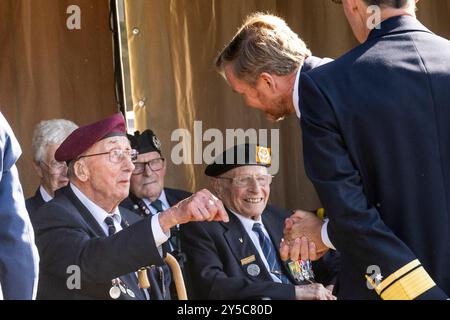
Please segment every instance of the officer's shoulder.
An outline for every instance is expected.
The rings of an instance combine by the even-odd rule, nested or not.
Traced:
[[[348,73],[352,71],[358,65],[358,61],[362,61],[365,55],[370,55],[371,51],[371,43],[365,43],[358,46],[338,57],[334,60],[322,64],[306,72],[307,76],[313,80],[317,82],[328,80],[331,80],[335,85],[334,79],[339,78]]]

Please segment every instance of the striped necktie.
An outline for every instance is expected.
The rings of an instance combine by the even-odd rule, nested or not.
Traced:
[[[261,248],[266,259],[269,265],[270,272],[281,280],[281,282],[287,284],[291,284],[287,276],[282,273],[281,264],[278,257],[274,246],[272,242],[264,233],[262,229],[262,225],[259,223],[254,223],[252,230],[258,235],[259,240]]]

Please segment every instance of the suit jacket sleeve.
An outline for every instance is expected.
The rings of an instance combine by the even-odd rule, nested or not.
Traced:
[[[25,206],[25,202],[17,170],[15,163],[21,152],[19,145],[6,121],[0,113],[0,226],[0,280],[1,290],[5,299],[31,299],[35,297],[37,284],[39,257],[34,242],[34,233]]]
[[[234,263],[234,257],[225,255],[216,247],[214,239],[210,235],[204,227],[202,223],[191,223],[184,225],[181,233],[184,249],[187,255],[188,266],[188,270],[194,291],[194,298],[198,299],[221,300],[232,300],[259,299],[267,297],[273,299],[291,300],[295,299],[295,290],[293,285],[281,284],[270,281],[258,282],[252,282],[244,276],[230,276],[225,273],[225,263]]]
[[[85,224],[77,212],[61,204],[61,202],[53,201],[41,207],[32,220],[36,230],[37,245],[41,256],[41,269],[60,278],[68,279],[68,266],[79,266],[81,273],[81,281],[85,283],[103,283],[120,276],[135,272],[142,267],[152,265],[163,265],[164,263],[157,249],[152,235],[150,219],[145,219],[137,222],[110,237],[95,237],[89,233]]]
[[[377,209],[366,198],[358,169],[353,163],[335,117],[329,97],[325,96],[321,90],[308,74],[302,74],[300,94],[302,113],[301,123],[303,138],[305,165],[305,169],[316,189],[330,219],[328,227],[328,233],[331,241],[342,254],[343,258],[349,259],[361,267],[361,280],[366,282],[365,275],[369,266],[378,266],[385,280],[376,286],[376,292],[387,300],[392,292],[383,292],[389,287],[394,290],[396,281],[403,276],[414,271],[418,281],[423,281],[424,286],[423,290],[435,298],[442,298],[446,296],[436,287],[413,253],[383,222]]]

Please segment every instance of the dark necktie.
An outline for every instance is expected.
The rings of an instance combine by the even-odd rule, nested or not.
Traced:
[[[162,201],[158,199],[154,201],[150,204],[155,210],[156,208],[157,213],[159,213],[163,211]]]
[[[114,224],[114,221],[112,217],[108,216],[109,217],[106,217],[104,221],[108,227],[108,236],[110,236],[116,233],[116,228]]]
[[[282,273],[281,264],[278,257],[274,246],[272,242],[264,233],[262,229],[262,225],[259,223],[254,223],[252,230],[258,235],[259,241],[264,255],[269,265],[270,272],[280,279],[282,283],[288,284],[292,283],[287,279],[289,278]]]
[[[108,216],[109,217],[106,217],[104,221],[108,227],[108,236],[111,236],[115,234],[116,232],[116,228],[114,224],[114,221],[112,217]],[[121,276],[122,281],[123,280],[128,279],[126,280],[131,281],[138,285],[138,280],[135,273],[131,273],[131,274]],[[145,297],[145,294],[143,289],[139,289],[141,290],[144,297]]]

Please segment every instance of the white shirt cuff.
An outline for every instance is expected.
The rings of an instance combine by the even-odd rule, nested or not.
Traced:
[[[151,220],[151,225],[152,231],[156,246],[159,247],[169,239],[170,235],[170,231],[167,232],[167,234],[163,232],[159,222],[159,214],[158,214],[151,216],[152,222]]]
[[[333,250],[337,250],[331,242],[328,235],[327,228],[329,221],[329,219],[324,219],[324,223],[321,230],[321,234],[322,242],[329,248]]]

